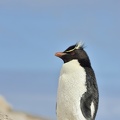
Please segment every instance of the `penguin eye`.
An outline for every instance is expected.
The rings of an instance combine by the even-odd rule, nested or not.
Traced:
[[[76,53],[73,51],[69,53],[72,55],[74,55]]]

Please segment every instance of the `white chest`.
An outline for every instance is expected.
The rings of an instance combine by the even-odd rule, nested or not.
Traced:
[[[80,66],[77,60],[72,60],[72,61],[65,63],[62,67],[60,76],[59,81],[58,89],[57,104],[57,120],[86,120],[82,114],[81,110],[80,109],[80,100],[82,96],[87,90],[85,83],[86,83],[86,74],[84,68]]]

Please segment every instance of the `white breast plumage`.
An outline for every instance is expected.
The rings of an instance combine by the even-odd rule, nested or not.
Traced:
[[[87,91],[86,84],[86,73],[83,67],[82,68],[77,60],[72,60],[72,61],[65,63],[62,67],[60,76],[59,81],[58,89],[57,104],[57,120],[86,120],[82,113],[81,109],[80,108],[80,101],[83,94]]]

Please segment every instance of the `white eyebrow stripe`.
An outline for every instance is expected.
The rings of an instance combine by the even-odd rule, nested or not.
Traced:
[[[65,52],[73,52],[71,51],[75,50],[75,48],[67,51]]]
[[[75,45],[75,49],[79,49],[82,45],[80,43],[77,43],[76,47]]]
[[[70,50],[65,51],[67,52],[71,52],[75,50],[76,49],[80,49],[78,48],[82,47],[83,43],[82,42],[78,42],[74,48]]]

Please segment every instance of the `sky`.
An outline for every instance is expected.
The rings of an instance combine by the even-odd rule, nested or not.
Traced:
[[[119,64],[120,58],[119,52],[120,50],[120,32],[120,1],[118,0],[62,0],[58,1],[54,0],[0,0],[0,68],[0,94],[6,98],[15,110],[22,111],[36,115],[40,116],[44,116],[52,120],[56,120],[56,112],[55,108],[56,104],[56,98],[59,74],[63,63],[63,61],[53,55],[59,51],[64,51],[68,47],[74,44],[79,41],[84,42],[85,46],[85,50],[88,54],[91,61],[92,66],[95,72],[99,89],[100,96],[98,113],[97,114],[96,120],[111,120],[120,119],[120,86],[119,76],[120,72]]]

